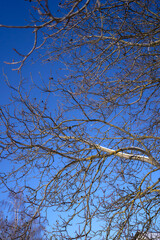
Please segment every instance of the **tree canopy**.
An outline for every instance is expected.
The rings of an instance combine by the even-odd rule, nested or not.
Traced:
[[[22,75],[18,88],[5,76],[8,87],[12,89],[13,94],[11,104],[0,107],[0,124],[1,130],[0,143],[1,161],[11,162],[12,168],[10,172],[0,173],[1,185],[9,190],[16,191],[16,186],[21,186],[30,206],[34,206],[35,210],[32,219],[39,214],[47,217],[48,211],[59,212],[50,231],[51,236],[60,239],[128,239],[139,230],[143,232],[160,230],[160,102],[160,78],[159,74],[160,54],[160,5],[158,0],[112,0],[64,0],[57,2],[57,9],[53,8],[52,1],[44,0],[28,1],[33,9],[32,14],[32,21],[25,26],[18,26],[0,25],[0,27],[11,28],[31,28],[35,37],[34,43],[29,53],[25,55],[16,50],[19,61],[9,63],[20,72],[25,67],[25,63],[36,50],[39,54],[39,59],[46,63],[51,62],[59,68],[58,73],[48,79],[37,80],[33,78],[31,85],[25,82]]]

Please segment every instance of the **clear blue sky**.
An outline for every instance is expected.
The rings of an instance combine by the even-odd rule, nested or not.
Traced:
[[[31,31],[29,30],[22,30],[14,29],[0,28],[0,87],[0,104],[1,104],[8,101],[9,94],[8,89],[5,85],[4,83],[4,79],[3,72],[4,71],[12,82],[16,82],[18,77],[16,72],[11,70],[13,66],[9,65],[6,65],[3,61],[10,62],[14,59],[14,60],[18,60],[17,54],[15,53],[14,48],[20,51],[24,52],[24,49],[29,49],[32,42],[32,38]],[[11,0],[1,1],[0,14],[0,24],[11,25],[22,25],[26,24],[27,19],[28,21],[29,2],[22,0],[17,0],[15,1]]]
[[[10,82],[13,82],[13,84],[18,84],[19,77],[17,72],[12,70],[12,65],[6,65],[3,61],[10,62],[14,59],[16,62],[19,58],[13,49],[16,49],[23,54],[29,51],[32,47],[34,39],[33,40],[32,30],[20,29],[14,29],[0,28],[0,105],[8,102],[9,100],[10,92],[6,86],[4,80],[3,71],[7,75]],[[0,24],[11,25],[23,25],[27,24],[30,19],[28,13],[31,6],[30,2],[23,0],[5,0],[1,2],[0,13]],[[48,78],[53,71],[53,65],[49,63],[46,65],[39,63],[32,65],[26,62],[25,66],[23,69],[23,74],[26,78],[30,78],[30,72],[35,78],[35,79],[39,77],[39,72],[41,71],[42,76]],[[30,61],[33,56],[34,59],[34,54],[27,60]],[[53,5],[57,0],[52,0]],[[159,176],[157,172],[156,178]]]
[[[4,73],[5,73],[9,81],[15,85],[17,85],[19,81],[20,76],[17,71],[13,71],[14,65],[8,65],[3,62],[11,62],[14,58],[14,61],[18,61],[19,57],[18,56],[13,49],[17,50],[23,54],[27,53],[32,48],[34,37],[32,33],[33,29],[32,30],[24,29],[16,29],[0,28],[0,105],[9,103],[10,91],[6,85],[5,80]],[[17,1],[10,0],[6,0],[1,2],[0,13],[0,24],[16,26],[16,25],[20,26],[27,25],[30,20],[29,12],[31,9],[31,4],[29,1],[21,0],[15,0]],[[42,64],[39,62],[35,64],[31,64],[32,58],[34,58],[34,53],[26,62],[24,67],[22,70],[23,76],[28,82],[32,74],[33,79],[38,81],[39,77],[39,71],[43,77],[47,79],[53,71],[53,65],[48,63],[47,65]],[[3,162],[3,167],[1,164],[1,173],[3,170],[7,171],[11,167],[7,162]],[[9,194],[3,194],[0,191],[0,201]],[[50,211],[50,219],[53,220],[53,212]],[[52,1],[53,5],[57,1]]]
[[[0,105],[9,103],[10,94],[11,92],[7,86],[4,80],[5,79],[4,74],[5,73],[9,81],[14,85],[18,85],[20,77],[17,71],[12,70],[16,66],[7,64],[4,62],[12,62],[12,60],[17,61],[20,59],[13,49],[17,50],[23,54],[27,53],[32,48],[34,37],[32,33],[33,29],[32,30],[24,29],[18,29],[0,28]],[[31,6],[30,2],[23,0],[15,0],[17,1],[10,0],[6,0],[1,2],[0,15],[0,24],[16,26],[16,25],[20,26],[27,25],[30,18],[28,13],[30,10]],[[39,81],[39,72],[44,78],[48,79],[51,73],[55,73],[55,64],[50,63],[44,64],[38,62],[35,64],[31,64],[32,58],[36,55],[34,53],[26,62],[24,68],[22,68],[23,77],[28,81],[30,80],[32,74],[33,79]],[[1,171],[7,171],[12,167],[7,161],[3,161],[3,165],[0,165]],[[50,217],[51,223],[55,218],[55,214],[50,210],[48,213],[49,219]],[[0,201],[9,195],[4,193],[3,195],[1,190],[0,195]],[[53,6],[57,2],[52,0]]]
[[[13,49],[19,50],[18,51],[23,54],[28,53],[31,49],[33,45],[34,40],[34,36],[32,33],[33,29],[16,29],[0,28],[0,104],[8,102],[9,95],[10,93],[4,82],[4,78],[3,71],[7,75],[8,79],[14,84],[18,83],[19,76],[17,71],[12,71],[13,68],[15,68],[15,65],[8,65],[3,62],[19,61],[20,59],[16,52]],[[21,0],[15,0],[17,1],[10,0],[6,0],[1,2],[0,13],[0,24],[8,25],[19,26],[27,25],[31,19],[29,13],[34,8],[31,8],[31,4],[29,1]],[[30,64],[35,55],[34,54],[26,61],[25,66],[22,70],[23,75],[26,79],[30,78],[30,74],[32,73],[33,77],[37,78],[39,77],[38,73],[41,69],[41,74],[46,77],[46,73],[48,74],[47,78],[51,74],[51,70],[52,66],[51,64],[44,65],[39,62],[34,65]],[[50,2],[56,9],[57,2],[52,0]]]

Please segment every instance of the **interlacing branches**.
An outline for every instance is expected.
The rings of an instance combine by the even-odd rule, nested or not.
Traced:
[[[123,0],[114,1],[88,0],[59,1],[57,8],[53,9],[52,2],[36,0],[28,3],[33,7],[33,24],[22,26],[16,28],[31,28],[36,37],[31,51],[25,56],[16,50],[21,60],[10,64],[19,64],[17,70],[21,69],[27,59],[37,50],[41,53],[42,45],[43,49],[41,57],[44,62],[55,62],[61,69],[57,75],[46,77],[40,83],[33,79],[31,85],[22,81],[16,88],[4,73],[6,81],[13,94],[10,100],[10,104],[0,108],[0,151],[2,164],[10,163],[8,170],[0,172],[1,186],[15,193],[19,185],[24,193],[27,204],[35,209],[31,216],[31,221],[37,216],[44,216],[50,223],[50,212],[54,213],[55,218],[48,228],[48,235],[60,239],[123,239],[130,240],[132,235],[139,230],[143,232],[159,230],[160,197],[160,148],[160,127],[160,89],[159,66],[160,27],[159,4],[156,0],[149,1]],[[16,26],[0,25],[2,27],[11,28]],[[41,44],[37,46],[41,38]]]

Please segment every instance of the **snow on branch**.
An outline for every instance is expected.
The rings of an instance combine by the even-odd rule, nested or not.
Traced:
[[[136,160],[148,163],[155,166],[160,167],[160,163],[155,160],[152,156],[144,156],[147,155],[149,155],[146,151],[138,147],[133,147],[135,146],[123,148],[116,150],[104,147],[98,144],[95,144],[83,139],[79,139],[74,137],[60,136],[60,138],[70,140],[68,139],[73,139],[77,141],[84,142],[84,143],[89,145],[93,147],[95,147],[95,149],[98,149],[107,153],[108,153],[108,156],[112,156],[112,155],[127,159],[134,160]],[[123,151],[128,151],[126,150],[138,151],[144,154],[146,154],[144,155],[142,155],[130,153],[126,153]]]

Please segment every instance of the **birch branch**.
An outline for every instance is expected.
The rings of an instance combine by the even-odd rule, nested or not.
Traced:
[[[71,137],[65,136],[60,136],[60,138],[68,140],[71,139],[73,139],[77,141],[80,141],[94,147],[96,148],[94,149],[98,149],[107,153],[108,153],[109,156],[113,155],[116,156],[123,158],[132,160],[136,160],[148,163],[157,167],[160,167],[160,163],[157,161],[151,156],[144,156],[150,154],[147,154],[147,152],[142,149],[138,147],[129,147],[123,148],[116,150],[104,147],[98,144],[94,144],[90,142],[85,140],[79,139],[75,137],[69,136]],[[139,151],[144,154],[145,154],[145,155],[142,155],[129,153],[125,153],[126,150],[130,150]]]

